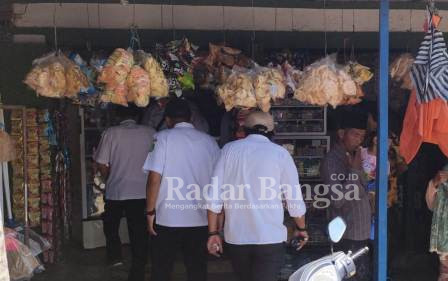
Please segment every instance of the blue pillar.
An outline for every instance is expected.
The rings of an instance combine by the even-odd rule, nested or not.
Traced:
[[[376,214],[375,257],[374,264],[376,281],[386,281],[387,275],[387,204],[388,182],[388,101],[389,43],[389,0],[381,0],[380,9],[379,29],[380,41],[380,66],[379,92],[377,104],[378,104],[378,114],[379,118],[378,127],[378,157],[376,189]]]

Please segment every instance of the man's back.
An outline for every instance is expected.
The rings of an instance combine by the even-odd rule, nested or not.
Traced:
[[[235,199],[229,198],[222,193],[219,201],[224,205],[226,216],[225,230],[227,242],[233,244],[263,244],[280,243],[286,240],[286,229],[283,224],[284,215],[281,192],[289,191],[284,189],[287,185],[293,193],[285,194],[291,196],[287,198],[290,208],[287,208],[292,216],[300,216],[306,213],[300,190],[297,169],[289,153],[281,147],[269,141],[269,139],[261,135],[250,135],[244,139],[229,143],[224,147],[213,176],[217,178],[219,187],[226,192],[230,188],[234,189]],[[249,225],[240,222],[251,222]]]
[[[123,122],[118,126],[111,127],[104,133],[98,150],[95,156],[95,160],[100,164],[109,165],[110,170],[106,190],[106,198],[110,200],[144,199],[146,195],[145,189],[147,176],[141,169],[148,153],[152,146],[155,130],[150,127],[138,125],[132,120],[128,120]]]
[[[161,225],[173,227],[181,227],[202,226],[207,225],[206,212],[202,205],[206,204],[202,200],[202,191],[204,186],[210,183],[210,179],[213,171],[214,164],[219,155],[219,148],[215,140],[207,134],[201,132],[193,127],[190,123],[183,122],[177,124],[171,129],[164,130],[156,134],[156,139],[155,150],[149,154],[144,166],[144,170],[157,172],[162,175],[162,179],[156,207],[157,213],[157,223]],[[190,192],[190,196],[186,195]]]

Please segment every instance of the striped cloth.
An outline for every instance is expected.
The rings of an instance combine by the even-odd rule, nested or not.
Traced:
[[[417,98],[420,103],[425,103],[438,98],[448,101],[448,56],[446,46],[442,32],[430,29],[421,44],[413,66],[411,70],[411,76],[417,91]]]

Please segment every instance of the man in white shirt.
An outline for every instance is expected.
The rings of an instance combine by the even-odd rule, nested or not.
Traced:
[[[138,113],[137,108],[132,107],[128,108],[121,107],[117,109],[117,116],[123,120],[120,125],[107,129],[103,135],[94,158],[104,179],[107,179],[105,201],[105,212],[103,216],[104,229],[108,261],[112,265],[122,264],[121,244],[119,233],[119,227],[122,216],[126,216],[131,247],[132,257],[132,264],[129,275],[129,281],[144,281],[144,270],[147,258],[147,247],[148,239],[145,215],[146,201],[146,175],[141,169],[147,154],[152,146],[155,130],[150,127],[135,124]]]
[[[143,169],[149,173],[147,187],[147,216],[149,231],[152,236],[153,254],[152,264],[151,281],[165,281],[169,280],[173,265],[178,249],[182,250],[189,281],[205,281],[207,277],[207,252],[205,247],[207,239],[207,213],[202,195],[204,187],[209,183],[213,170],[214,163],[219,156],[219,148],[215,140],[208,135],[194,128],[190,122],[191,112],[187,102],[181,99],[173,99],[167,105],[165,111],[165,117],[169,128],[156,134],[156,143],[153,151],[149,153]]]
[[[275,281],[283,263],[285,254],[284,243],[287,239],[287,229],[284,224],[283,198],[290,215],[294,218],[297,228],[295,235],[302,238],[301,247],[309,239],[305,227],[305,215],[306,208],[302,198],[297,169],[291,156],[286,149],[269,141],[274,127],[273,119],[270,114],[258,111],[250,113],[245,120],[246,138],[229,143],[223,148],[213,173],[213,188],[208,189],[207,203],[209,227],[209,239],[207,245],[209,253],[217,256],[224,251],[218,229],[218,215],[223,209],[225,214],[224,235],[226,244],[226,251],[230,257],[235,272],[241,281]]]

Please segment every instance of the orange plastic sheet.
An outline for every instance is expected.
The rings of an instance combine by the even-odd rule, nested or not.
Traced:
[[[442,152],[448,157],[448,103],[440,99],[436,99],[429,102],[420,104],[416,98],[416,90],[413,88],[410,98],[404,120],[402,132],[400,138],[400,153],[404,158],[408,165],[416,155],[422,143],[425,142],[438,145]]]

